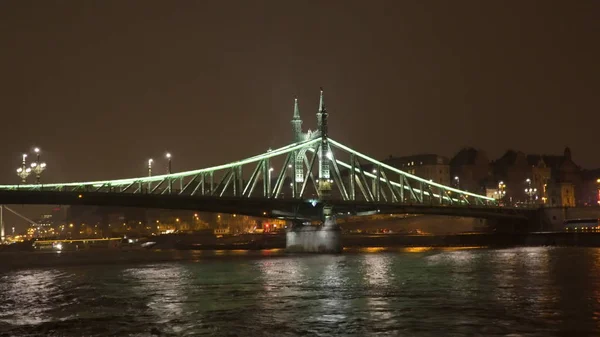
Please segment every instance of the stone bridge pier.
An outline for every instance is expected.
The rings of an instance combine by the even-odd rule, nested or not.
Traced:
[[[319,225],[306,225],[301,222],[293,222],[293,224],[286,234],[286,251],[298,253],[327,253],[332,254],[341,253],[343,249],[342,241],[341,228],[336,222],[335,215],[332,215],[332,206],[323,206],[323,222]]]

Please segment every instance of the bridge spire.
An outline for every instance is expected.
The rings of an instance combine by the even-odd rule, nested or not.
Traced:
[[[324,99],[324,91],[322,87],[320,89],[320,93],[319,108],[317,113],[317,117],[318,131],[322,137],[327,137],[327,120],[328,114],[325,106]]]
[[[324,101],[324,92],[321,86],[320,91],[319,109],[317,113],[318,133],[321,138],[321,142],[318,154],[319,156],[319,177],[318,188],[322,199],[326,199],[330,196],[331,186],[330,171],[329,166],[331,158],[331,155],[327,137],[328,137],[328,132],[327,121],[328,115]]]
[[[303,123],[300,117],[299,106],[297,97],[295,97],[294,100],[294,109],[293,118],[291,121],[294,137],[294,142],[298,142],[303,140],[302,131],[302,123]]]
[[[318,111],[321,112],[324,108],[324,92],[323,87],[320,87],[320,94],[319,107]]]

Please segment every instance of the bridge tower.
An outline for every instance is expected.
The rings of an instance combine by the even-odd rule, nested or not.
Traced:
[[[318,133],[321,138],[319,156],[319,184],[318,182],[319,193],[322,199],[326,199],[330,196],[332,179],[331,181],[329,162],[331,157],[328,141],[328,127],[327,123],[328,119],[328,113],[325,107],[323,88],[321,88],[320,93],[319,108],[317,114]]]
[[[333,157],[328,142],[328,113],[325,106],[323,88],[321,88],[320,93],[319,108],[317,114],[318,133],[321,139],[319,154],[319,173],[318,186],[320,199],[323,201],[323,222],[325,226],[335,226],[335,220],[332,216],[332,206],[327,201],[331,195],[331,185],[333,181],[330,174],[330,161]]]
[[[291,121],[293,131],[294,135],[294,142],[300,142],[304,139],[302,131],[302,124],[303,122],[300,117],[299,106],[297,97],[295,97],[294,100],[294,106],[293,117]]]
[[[304,180],[303,166],[304,164],[305,151],[295,151],[293,154],[293,158],[294,183],[293,187],[294,195],[295,197],[298,190],[298,186],[302,184]],[[294,108],[293,117],[291,121],[293,131],[294,135],[294,142],[298,143],[306,140],[306,138],[302,131],[302,121],[300,117],[299,106],[297,96],[294,100]]]

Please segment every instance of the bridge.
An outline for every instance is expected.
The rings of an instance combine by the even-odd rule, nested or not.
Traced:
[[[294,138],[294,143],[261,154],[227,164],[189,171],[113,180],[43,184],[38,181],[34,184],[0,185],[0,204],[52,204],[122,206],[153,208],[186,209],[289,219],[324,220],[333,215],[356,215],[380,213],[419,213],[473,217],[526,219],[528,214],[525,210],[499,207],[494,199],[427,180],[386,164],[347,146],[331,138],[328,133],[328,114],[324,101],[324,95],[321,89],[317,117],[317,131],[303,132],[298,99],[294,100],[293,117],[291,121]]]

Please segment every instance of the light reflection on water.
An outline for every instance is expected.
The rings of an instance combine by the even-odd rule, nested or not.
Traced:
[[[556,335],[583,336],[600,334],[600,249],[565,248],[457,249],[435,249],[428,247],[389,249],[374,247],[337,255],[285,255],[280,251],[252,252],[247,251],[173,252],[172,262],[76,266],[12,271],[0,274],[0,335],[28,336],[110,336],[115,335],[148,336],[154,333],[163,336],[220,336],[233,335],[258,336],[350,335],[407,335],[411,336],[466,335],[500,336],[513,335],[542,336]]]
[[[10,324],[19,325],[33,325],[42,323],[52,319],[51,314],[52,310],[58,310],[66,304],[62,301],[62,290],[55,283],[63,277],[62,273],[56,271],[48,270],[39,271],[33,270],[24,270],[15,273],[9,277],[4,276],[0,278],[2,295],[0,303],[0,321]],[[26,303],[29,305],[23,305],[20,303]]]

